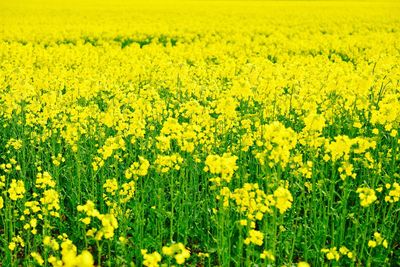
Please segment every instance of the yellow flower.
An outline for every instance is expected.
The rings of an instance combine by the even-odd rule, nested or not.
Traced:
[[[147,160],[143,157],[139,156],[139,162],[133,162],[129,168],[125,170],[125,176],[127,179],[131,179],[132,177],[136,180],[137,180],[139,176],[146,176],[148,172],[150,165],[149,161]]]
[[[175,252],[172,246],[168,247],[169,246],[164,246],[162,249],[162,253],[165,255],[169,256],[173,256]]]
[[[289,190],[285,188],[281,187],[277,187],[279,188],[274,191],[275,205],[281,214],[285,212],[286,210],[290,208],[292,204],[293,198]]]
[[[388,248],[388,241],[385,239],[382,243],[382,245],[384,248]]]
[[[89,216],[93,217],[97,217],[100,213],[95,209],[95,204],[91,201],[89,199],[85,205],[79,205],[77,206],[77,210],[80,212],[84,212]]]
[[[147,250],[141,250],[141,254],[142,254],[144,259],[143,261],[143,265],[149,267],[158,267],[160,262],[162,258],[160,254],[156,251],[150,254],[147,253]]]
[[[59,194],[56,190],[52,189],[48,189],[43,192],[43,197],[39,199],[42,205],[44,213],[50,212],[50,216],[51,215],[55,217],[58,217],[58,212],[55,211],[58,211],[60,209],[59,202]]]
[[[175,259],[178,265],[179,264],[183,264],[185,262],[185,258],[186,259],[184,254],[177,254],[176,256],[175,254]]]
[[[55,251],[58,251],[60,246],[59,245],[59,244],[56,239],[54,239],[49,236],[45,236],[43,239],[43,243],[45,247],[46,246],[49,247]]]
[[[43,266],[44,261],[40,254],[36,252],[32,252],[31,255],[34,260],[41,266]]]
[[[23,144],[22,140],[12,138],[10,139],[9,140],[6,145],[6,148],[12,147],[13,148],[16,150],[20,150],[22,148]]]
[[[352,252],[348,252],[347,255],[348,258],[350,259],[354,259],[354,253]]]
[[[166,173],[170,171],[171,170],[179,170],[183,161],[183,159],[179,154],[175,153],[176,154],[168,155],[158,155],[156,160],[155,163],[157,170],[158,170],[162,173]]]
[[[313,113],[311,113],[306,117],[304,119],[305,127],[303,130],[303,131],[316,132],[322,132],[322,131],[326,124],[324,123],[326,122],[324,117],[321,115]]]
[[[106,214],[104,215],[100,215],[99,218],[101,220],[103,228],[100,230],[106,239],[111,239],[114,235],[114,230],[118,228],[118,222],[114,215],[110,214]]]
[[[24,195],[26,191],[25,188],[24,183],[22,180],[18,180],[12,179],[10,186],[9,190],[8,188],[9,197],[10,199],[15,201],[15,200],[23,198]]]
[[[12,252],[15,248],[16,246],[16,243],[14,242],[10,242],[8,246],[8,247]]]
[[[298,262],[297,267],[310,267],[310,264],[306,262],[302,261],[300,262]]]
[[[63,266],[63,262],[60,260],[59,260],[55,257],[54,256],[50,256],[48,259],[48,261],[51,265],[52,264],[53,267],[61,267]]]
[[[84,218],[79,220],[81,221],[85,224],[87,225],[90,224],[91,221],[90,217],[86,217]]]
[[[75,262],[76,262],[76,266],[83,267],[90,267],[94,266],[94,260],[92,255],[89,251],[85,250],[81,252],[81,254],[77,256]]]
[[[343,246],[341,247],[340,247],[339,251],[340,253],[345,255],[346,254],[350,251],[345,247]]]
[[[113,179],[107,179],[105,183],[104,182],[103,187],[106,191],[107,192],[111,194],[111,195],[115,195],[115,191],[118,190],[118,182],[115,178]]]
[[[392,184],[394,185],[386,184],[386,188],[388,189],[392,188],[389,192],[387,196],[385,196],[385,201],[388,202],[392,203],[397,202],[400,200],[400,184],[396,182]]]
[[[325,249],[321,249],[321,252],[325,253],[326,258],[329,260],[334,260],[338,261],[340,258],[340,253],[337,251],[337,247],[333,247],[329,249],[323,248]]]
[[[377,198],[374,190],[369,188],[363,187],[359,187],[356,192],[360,194],[359,195],[361,202],[361,206],[366,207],[370,205],[377,200]]]
[[[263,244],[264,234],[261,232],[257,230],[253,230],[253,229],[249,231],[249,237],[247,237],[244,241],[245,244],[248,245],[251,243],[256,245],[261,246]]]
[[[238,158],[237,156],[230,156],[232,155],[228,153],[224,153],[222,157],[217,155],[208,155],[205,161],[205,166],[204,171],[209,172],[212,174],[219,174],[221,179],[227,182],[230,182],[232,178],[234,173],[238,168],[236,164],[236,162]]]
[[[260,258],[263,259],[267,259],[271,261],[275,261],[275,257],[272,252],[268,250],[265,250],[261,253]]]
[[[169,246],[164,246],[162,249],[162,253],[165,255],[172,257],[174,257],[178,265],[179,264],[183,264],[190,256],[190,251],[187,249],[185,247],[182,243],[176,243]]]
[[[45,172],[41,173],[39,173],[37,174],[35,186],[38,188],[43,188],[47,187],[47,186],[52,188],[55,187],[56,183],[55,182],[52,178],[50,174],[51,173]]]
[[[374,238],[373,240],[369,240],[368,245],[368,246],[373,248],[379,245],[381,245],[385,248],[389,247],[388,246],[388,241],[383,237],[382,236],[379,232],[374,232]]]
[[[369,240],[368,243],[368,247],[372,247],[373,248],[377,246],[377,242],[373,240]]]

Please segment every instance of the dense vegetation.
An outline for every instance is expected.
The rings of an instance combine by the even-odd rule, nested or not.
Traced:
[[[356,2],[187,1],[145,2],[109,1],[76,2],[20,0],[0,4],[0,220],[0,266],[157,266],[162,265],[211,266],[400,266],[400,135],[400,3]]]

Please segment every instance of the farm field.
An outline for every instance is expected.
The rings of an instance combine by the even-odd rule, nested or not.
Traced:
[[[17,0],[0,2],[0,266],[200,266],[400,266],[400,1],[139,1]]]

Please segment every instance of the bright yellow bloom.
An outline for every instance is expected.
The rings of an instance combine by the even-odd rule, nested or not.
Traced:
[[[368,243],[368,247],[372,247],[373,248],[377,246],[377,242],[373,240],[369,240]]]
[[[376,247],[377,246],[381,245],[385,248],[388,248],[388,241],[383,237],[382,236],[379,232],[374,232],[374,239],[368,241],[368,246],[372,248]]]
[[[337,247],[333,247],[329,249],[323,248],[325,249],[321,249],[321,252],[325,253],[326,258],[329,260],[334,260],[338,261],[340,258],[340,253],[337,251]]]
[[[267,259],[271,261],[275,261],[275,257],[272,252],[268,250],[265,250],[261,253],[260,258],[263,259]]]
[[[251,243],[256,245],[261,246],[263,244],[264,234],[261,232],[257,230],[253,230],[253,229],[249,231],[249,237],[247,237],[244,241],[245,244],[248,245]]]
[[[392,184],[394,185],[387,184],[386,187],[388,189],[392,188],[389,192],[387,196],[385,197],[385,201],[388,202],[392,203],[397,202],[400,200],[400,184],[396,182]]]
[[[366,207],[370,205],[377,200],[377,198],[374,190],[369,188],[363,187],[359,187],[356,192],[360,194],[359,195],[361,202],[361,206]]]
[[[293,197],[288,189],[281,187],[280,187],[274,191],[275,205],[279,210],[279,211],[281,214],[283,213],[292,206]]]
[[[162,258],[160,254],[156,251],[150,254],[148,254],[146,249],[142,250],[141,249],[141,254],[142,254],[144,259],[143,261],[143,265],[149,267],[158,267],[160,262]]]
[[[217,155],[208,155],[205,162],[206,167],[203,169],[207,172],[211,172],[209,173],[214,174],[220,175],[221,179],[227,182],[230,182],[232,178],[234,173],[238,168],[236,164],[236,162],[238,158],[237,156],[231,156],[231,154],[225,153],[222,157]]]
[[[34,260],[41,266],[43,266],[44,261],[40,254],[36,252],[32,252],[31,255]]]
[[[83,250],[81,254],[77,254],[77,249],[75,245],[73,244],[71,240],[67,239],[66,239],[62,242],[61,246],[62,250],[61,249],[62,260],[61,258],[63,265],[61,266],[70,267],[93,267],[94,265],[94,261],[93,257],[89,251]]]
[[[25,188],[24,183],[22,180],[18,180],[12,179],[10,186],[9,190],[8,188],[9,197],[10,199],[15,201],[15,200],[23,198],[24,195],[26,191]]]
[[[300,262],[298,262],[297,267],[310,267],[310,264],[306,262],[302,261]]]
[[[176,243],[169,246],[164,246],[162,249],[162,253],[167,256],[174,257],[178,265],[179,264],[183,264],[190,256],[190,251],[181,243]]]

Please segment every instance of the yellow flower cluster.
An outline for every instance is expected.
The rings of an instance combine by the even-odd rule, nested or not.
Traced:
[[[22,148],[23,144],[22,140],[18,139],[10,138],[7,143],[5,147],[8,148],[12,147],[12,148],[16,150],[20,150]]]
[[[322,251],[321,252],[325,253],[326,259],[331,260],[329,261],[334,260],[338,261],[342,256],[347,256],[349,259],[354,260],[355,260],[355,253],[350,251],[347,247],[343,246],[341,246],[338,251],[336,246],[329,249],[325,248],[320,250]]]
[[[157,168],[158,168],[161,173],[166,173],[170,171],[171,170],[180,170],[181,166],[183,162],[183,158],[178,154],[174,154],[170,155],[158,155],[157,158],[154,163],[156,167]]]
[[[19,247],[23,248],[25,247],[25,243],[21,236],[20,235],[12,237],[11,242],[9,242],[8,247],[11,251],[15,250],[17,246],[21,246]]]
[[[242,188],[238,188],[231,192],[228,187],[224,187],[220,190],[220,194],[216,199],[222,199],[223,203],[223,207],[229,207],[231,199],[233,202],[233,206],[238,213],[247,217],[244,219],[240,220],[240,225],[245,226],[249,226],[250,228],[248,236],[244,241],[245,245],[254,244],[259,246],[263,245],[264,233],[258,230],[255,230],[257,221],[262,221],[266,213],[273,214],[272,207],[276,207],[281,215],[292,205],[293,197],[288,189],[280,186],[271,194],[267,194],[262,190],[260,189],[258,184],[254,184],[246,183]]]
[[[225,187],[221,189],[220,195],[223,196],[224,205],[225,207],[229,206],[229,199],[233,200],[235,205],[239,213],[244,213],[249,220],[262,220],[265,213],[272,213],[271,207],[275,206],[279,211],[282,214],[289,208],[291,207],[293,199],[292,195],[288,189],[283,187],[279,187],[271,194],[267,195],[264,191],[260,189],[258,184],[251,184],[247,183],[241,188],[236,189],[232,192],[230,192],[229,188]]]
[[[159,266],[159,262],[162,260],[162,256],[156,251],[150,254],[151,253],[147,253],[147,249],[143,249],[142,248],[141,253],[143,256],[143,265],[149,267],[157,267]]]
[[[26,191],[25,186],[23,181],[21,180],[12,179],[11,183],[8,190],[9,198],[14,201],[18,200],[23,198]]]
[[[41,209],[44,215],[48,214],[54,217],[59,217],[60,204],[59,201],[59,193],[54,188],[56,185],[55,181],[53,180],[51,176],[47,171],[43,173],[38,173],[35,185],[38,188],[43,189],[42,196],[39,200],[41,205]]]
[[[49,257],[48,262],[54,267],[63,267],[61,266],[70,267],[94,267],[94,260],[92,255],[89,251],[85,250],[80,253],[82,254],[77,254],[77,249],[70,239],[64,239],[61,244],[61,259],[57,259],[57,258],[53,256]]]
[[[375,232],[374,235],[374,239],[368,241],[368,247],[375,248],[377,246],[381,245],[385,248],[388,248],[388,241],[384,238],[382,236],[379,232]]]
[[[281,214],[285,212],[287,209],[291,207],[293,200],[293,198],[290,192],[287,188],[280,187],[275,190],[273,195],[275,199],[275,205],[279,210],[279,211]]]
[[[162,254],[168,257],[173,258],[178,265],[180,265],[185,264],[186,260],[190,258],[190,250],[185,247],[184,244],[180,243],[174,243],[169,246],[163,246],[162,249]],[[143,249],[142,248],[141,253],[143,257],[143,262],[141,263],[145,266],[150,267],[158,267],[162,261],[163,259],[161,255],[161,254],[156,251],[152,253],[148,253],[148,249]],[[161,266],[167,266],[167,264],[161,264]]]
[[[238,168],[236,164],[237,156],[233,156],[226,152],[223,156],[213,155],[208,155],[205,161],[204,171],[219,175],[219,176],[210,180],[218,186],[224,181],[229,183],[233,177],[234,173]]]
[[[148,172],[150,165],[149,161],[147,160],[143,157],[139,156],[139,162],[135,162],[131,164],[129,168],[125,170],[125,177],[128,179],[134,178],[136,180],[141,176],[146,176]]]
[[[177,264],[184,264],[186,260],[190,257],[190,251],[181,243],[176,243],[169,246],[164,246],[162,249],[162,253],[167,256],[172,257],[175,259]]]
[[[90,237],[94,237],[95,240],[100,240],[104,238],[106,239],[110,239],[114,237],[114,232],[118,227],[118,222],[116,218],[113,214],[102,214],[95,208],[95,204],[90,200],[84,205],[80,205],[76,208],[79,212],[83,212],[87,217],[80,220],[87,225],[91,223],[91,218],[96,218],[100,221],[102,226],[100,229],[92,228],[87,231],[86,235]]]
[[[44,261],[42,257],[39,253],[35,252],[33,252],[30,254],[35,261],[41,266],[43,266]]]
[[[6,173],[11,173],[14,169],[15,171],[19,171],[21,170],[21,166],[19,165],[15,159],[16,158],[11,158],[8,163],[4,163],[0,164],[0,169],[4,171]]]
[[[258,184],[252,184],[246,183],[242,188],[238,188],[231,192],[228,187],[222,188],[220,194],[223,198],[223,204],[226,208],[230,205],[229,201],[232,200],[237,209],[237,211],[243,214],[251,221],[258,220],[262,220],[265,213],[272,213],[271,206],[275,205],[273,195],[267,195],[264,191],[260,189]]]
[[[267,164],[271,167],[280,164],[283,168],[290,162],[291,152],[295,147],[297,143],[297,134],[291,128],[287,128],[280,122],[277,121],[270,124],[264,125],[260,127],[256,134],[258,136],[256,144],[258,148],[263,151],[256,153],[256,157],[259,161],[261,165]]]
[[[199,142],[200,137],[202,137],[201,130],[201,126],[195,124],[193,125],[186,123],[180,124],[177,119],[169,117],[164,123],[159,136],[155,139],[157,139],[157,147],[160,151],[164,152],[168,151],[172,148],[171,144],[175,141],[182,151],[185,151],[190,153],[194,151],[195,147]]]
[[[124,204],[131,200],[134,196],[135,190],[135,181],[131,181],[125,182],[121,184],[118,183],[117,179],[107,179],[103,185],[104,190],[105,188],[105,193],[103,193],[103,200],[105,201],[106,205],[112,208],[111,211],[113,213],[118,213],[118,204]],[[147,168],[146,171],[147,174]],[[126,178],[126,172],[125,175]]]
[[[113,155],[114,151],[116,151],[120,149],[125,151],[125,143],[124,139],[120,136],[114,136],[116,137],[111,137],[107,138],[107,139],[102,147],[98,149],[99,156],[94,157],[94,162],[93,160],[92,166],[95,171],[99,169],[99,167],[100,167],[104,166],[104,162]]]
[[[386,184],[386,188],[389,189],[390,189],[388,194],[389,195],[385,196],[385,201],[388,202],[392,203],[397,202],[400,200],[400,184],[396,182],[392,184],[394,185]]]
[[[52,163],[56,166],[58,166],[56,167],[60,166],[61,163],[65,162],[65,158],[63,157],[61,153],[58,153],[55,157],[54,155],[50,158],[52,159]]]
[[[263,259],[267,259],[271,261],[275,261],[275,257],[273,253],[272,252],[268,250],[264,250],[260,255],[260,258]]]
[[[263,244],[264,234],[260,231],[252,229],[249,232],[249,237],[247,237],[244,241],[245,244],[247,245],[252,244],[256,244],[254,245],[260,246]]]
[[[39,191],[33,193],[33,199],[24,203],[24,207],[23,214],[19,218],[20,222],[24,222],[23,229],[27,231],[34,235],[38,234],[38,227],[42,227],[44,231],[45,230],[51,228],[49,221],[51,217],[55,218],[59,218],[60,216],[59,212],[60,208],[59,197],[59,193],[53,188],[57,185],[48,172],[44,172],[42,173],[38,173],[35,182],[35,186]]]
[[[359,192],[359,197],[361,201],[361,206],[366,207],[370,205],[377,200],[377,197],[374,189],[369,188],[365,187],[359,187],[356,191],[358,194]]]
[[[58,251],[60,246],[59,245],[59,244],[56,239],[53,238],[49,236],[45,236],[43,239],[43,242],[44,246],[51,248],[54,251]]]

